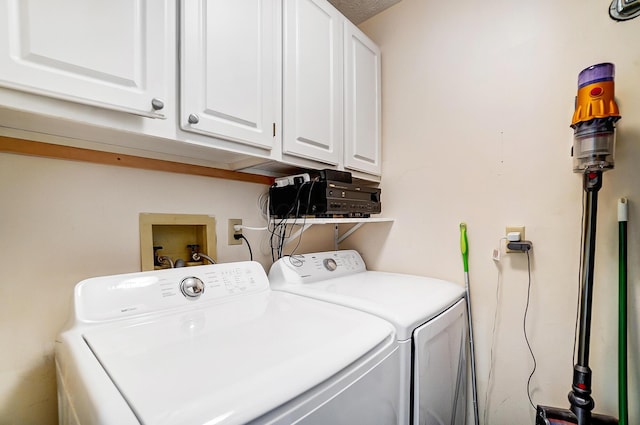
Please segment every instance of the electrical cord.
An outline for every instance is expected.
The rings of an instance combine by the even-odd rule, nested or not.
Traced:
[[[526,326],[527,316],[529,307],[531,290],[531,271],[530,256],[528,251],[526,251],[527,259],[528,282],[527,297],[523,320],[523,325],[524,337],[531,356],[533,360],[533,368],[529,376],[526,389],[529,402],[534,410],[537,410],[532,400],[530,389],[531,380],[537,368],[537,362],[530,343],[527,335]]]
[[[305,213],[303,217],[303,221],[302,226],[304,227],[306,224],[306,217],[309,213],[309,207],[311,203],[311,197],[313,192],[313,188],[316,181],[312,180],[307,199],[306,208]],[[301,242],[303,232],[302,231],[299,235],[298,240],[296,245],[289,255],[293,257]]]
[[[285,243],[290,237],[301,213],[300,209],[301,207],[300,196],[305,185],[310,184],[310,188],[305,211],[302,215],[303,221],[303,227],[306,222],[306,216],[309,212],[308,210],[312,194],[312,189],[317,180],[304,182],[298,187],[294,201],[288,210],[277,223],[272,224],[270,216],[268,220],[268,230],[271,234],[270,241],[272,261],[282,258],[284,249]],[[302,233],[300,233],[298,243],[290,255],[293,255],[299,246],[301,241]],[[287,218],[293,214],[293,222],[286,223]]]
[[[253,256],[251,247],[249,242],[245,236],[241,234],[239,235],[235,235],[236,239],[243,239],[245,242],[248,248],[250,256],[250,261],[253,261]]]
[[[298,190],[294,203],[291,207],[283,216],[277,224],[273,223],[273,228],[268,229],[271,235],[270,240],[271,253],[272,261],[274,262],[281,257],[281,242],[284,237],[283,231],[287,230],[286,229],[286,225],[283,229],[283,224],[288,216],[292,212],[299,195],[301,188],[301,186]],[[272,222],[270,216],[268,216],[268,227],[272,225]],[[270,213],[270,206],[268,206],[269,215]]]
[[[269,193],[269,191],[266,191],[259,195],[257,202],[257,205],[262,217],[267,221],[268,224],[270,216],[269,205],[270,198]]]
[[[268,227],[253,227],[242,225],[240,225],[240,228],[246,230],[263,231],[268,230]]]
[[[501,271],[499,267],[498,270],[496,288],[496,308],[494,314],[491,345],[489,373],[487,383],[487,389],[485,394],[484,423],[488,425],[489,403],[489,396],[493,380],[494,355],[494,351],[496,343],[497,323],[500,303],[501,285]],[[531,296],[532,279],[531,274],[531,260],[529,251],[526,249],[527,261],[527,266],[528,280],[526,304],[523,316],[523,332],[525,341],[533,361],[533,368],[528,378],[526,388],[528,400],[533,409],[536,409],[532,398],[530,389],[531,381],[537,369],[537,361],[530,343],[527,333],[526,325]],[[494,260],[499,261],[500,257],[499,253],[500,248],[497,249],[498,256],[494,250]],[[499,248],[505,238],[501,238],[499,242]]]
[[[293,205],[289,209],[283,216],[277,224],[273,224],[273,229],[269,230],[271,234],[270,241],[272,261],[274,262],[282,256],[282,251],[283,241],[285,237],[286,233],[286,225],[283,224],[287,218],[293,211],[298,201],[299,196],[303,185],[301,185],[298,189]],[[272,224],[270,220],[268,222],[268,226]]]
[[[269,195],[263,205],[265,206],[265,212],[267,220],[267,229],[270,234],[269,242],[271,251],[272,262],[275,262],[278,257],[279,259],[279,244],[280,243],[276,242],[282,238],[282,225],[287,216],[291,213],[292,209],[288,210],[283,216],[277,224],[273,221],[272,223],[271,214],[270,196]],[[262,204],[259,197],[258,203]],[[275,187],[275,184],[271,186],[271,189]],[[296,198],[297,200],[298,195],[297,193]]]
[[[498,314],[500,309],[501,279],[501,271],[500,266],[497,266],[497,280],[495,297],[496,295],[496,304],[493,321],[492,330],[492,336],[490,352],[490,364],[487,383],[487,389],[485,393],[484,414],[484,424],[488,424],[489,406],[489,397],[493,381],[494,356],[495,342],[497,337],[496,333],[497,329]],[[500,248],[502,241],[508,239],[504,237],[499,239],[498,248],[498,252],[500,252]],[[498,261],[501,258],[499,254],[494,260]]]
[[[290,233],[286,238],[287,240],[290,236],[298,217],[300,217],[300,208],[301,206],[299,198],[301,194],[301,190],[304,183],[303,183],[300,188],[298,192],[294,222],[292,224],[290,228]],[[315,180],[311,182],[311,188],[310,186],[305,212],[303,215],[303,221],[302,226],[306,225],[306,214],[308,214],[309,205],[313,187]],[[293,257],[295,250],[299,247],[301,240],[303,232],[300,232],[296,246],[293,250],[289,255]],[[281,250],[280,254],[282,255],[283,250],[285,242],[285,237],[281,241]]]

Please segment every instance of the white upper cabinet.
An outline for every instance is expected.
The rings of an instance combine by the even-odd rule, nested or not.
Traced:
[[[283,64],[283,115],[284,127],[282,144],[284,157],[293,156],[319,162],[318,166],[329,165],[339,169],[346,169],[379,176],[381,172],[380,50],[367,36],[324,0],[288,0],[284,2]]]
[[[325,0],[285,0],[284,4],[283,49],[284,58],[283,99],[283,153],[313,160],[332,165],[341,164],[342,154],[343,126],[343,72],[342,68],[343,52],[343,16]]]
[[[156,118],[163,118],[163,108],[169,84],[165,67],[167,14],[171,0],[0,0],[0,20],[4,29],[0,31],[0,86],[65,100]]]
[[[181,29],[180,126],[185,130],[232,140],[270,150],[278,140],[280,117],[280,37],[279,26],[281,21],[279,1],[274,0],[182,0]]]
[[[372,41],[350,22],[345,21],[345,78],[345,131],[344,150],[345,148],[344,164],[345,168],[377,175],[381,174],[381,109],[380,50]]]
[[[376,181],[381,176],[380,121],[380,53],[378,47],[326,0],[0,0],[0,134],[40,140],[46,135],[61,136],[68,145],[108,151],[127,152],[142,156],[269,174],[291,172],[291,168],[349,170],[358,178]]]

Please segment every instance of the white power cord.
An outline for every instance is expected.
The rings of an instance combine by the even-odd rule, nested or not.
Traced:
[[[253,227],[242,225],[234,225],[234,230],[236,231],[245,230],[264,231],[268,230],[268,227]]]
[[[502,241],[508,239],[505,237],[499,239],[498,248],[494,249],[492,255],[492,259],[495,261],[497,269],[496,298],[496,302],[492,330],[492,336],[490,356],[490,364],[487,387],[485,394],[484,419],[484,424],[488,424],[489,408],[489,398],[493,383],[494,353],[497,329],[498,314],[500,309],[501,281],[501,267],[499,263],[501,258],[501,249]]]

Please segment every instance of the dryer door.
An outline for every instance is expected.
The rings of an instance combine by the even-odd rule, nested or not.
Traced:
[[[464,425],[466,421],[466,349],[467,342],[466,302],[462,299],[443,313],[416,329],[413,336],[414,352],[413,387],[413,424],[444,425]]]

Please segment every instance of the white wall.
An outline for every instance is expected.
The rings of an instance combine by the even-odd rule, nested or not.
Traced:
[[[639,323],[640,319],[639,257],[640,241],[640,187],[636,173],[640,159],[640,19],[617,24],[608,17],[609,1],[545,0],[524,2],[507,0],[446,2],[419,0],[405,0],[360,26],[382,48],[383,102],[383,169],[382,196],[384,215],[397,218],[392,227],[370,225],[353,235],[346,245],[360,248],[371,268],[431,275],[463,283],[458,224],[468,222],[471,283],[481,417],[485,408],[497,283],[502,280],[494,354],[494,382],[490,391],[488,425],[533,423],[534,411],[527,401],[526,384],[533,365],[523,338],[523,317],[527,295],[527,263],[525,254],[508,254],[497,264],[490,257],[508,225],[525,225],[527,238],[534,242],[531,257],[532,286],[527,331],[538,363],[530,385],[534,403],[568,408],[567,394],[571,387],[573,337],[579,271],[582,177],[572,173],[570,124],[579,71],[593,64],[609,60],[617,65],[616,94],[623,118],[619,123],[615,170],[606,173],[600,197],[591,356],[596,411],[617,416],[616,366],[617,320],[617,198],[627,196],[630,200],[630,377],[631,423],[640,423]]]
[[[263,185],[184,175],[6,154],[0,155],[0,425],[44,425],[57,423],[56,388],[53,350],[55,337],[62,330],[70,314],[73,286],[81,280],[93,276],[140,271],[138,218],[140,212],[206,214],[216,216],[218,262],[248,260],[247,246],[227,246],[227,219],[240,217],[247,226],[265,226],[257,206],[258,196],[268,188]],[[262,244],[265,233],[248,231],[243,232],[251,243],[255,258],[267,268],[271,262],[270,254]],[[304,235],[302,249],[331,249],[332,233],[311,231]]]

